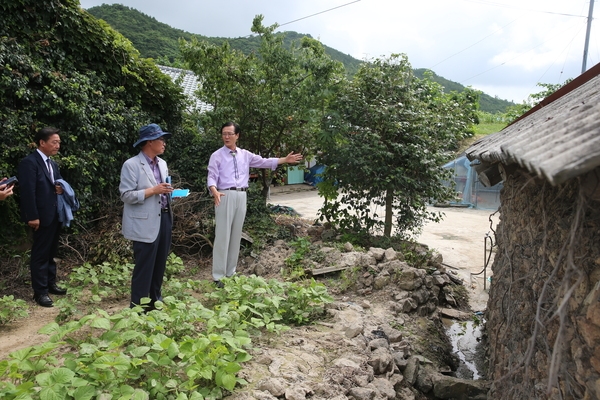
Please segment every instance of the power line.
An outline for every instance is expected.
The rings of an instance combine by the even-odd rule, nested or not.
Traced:
[[[358,2],[362,0],[357,0],[329,9],[313,14],[304,17],[291,21],[284,23],[278,26],[282,26],[286,25],[302,20],[318,15],[334,10],[340,8],[341,8]]]
[[[474,78],[484,74],[492,70],[504,65],[508,62],[520,57],[524,54],[528,53],[533,50],[541,46],[551,40],[554,39],[554,36],[547,40],[531,48],[527,51],[523,53],[518,54],[515,56],[509,59],[504,61],[499,64],[484,71],[475,75],[474,75],[467,79],[462,80],[461,84],[462,83],[466,82]],[[562,35],[563,32],[557,32],[555,36],[558,35]],[[578,32],[577,31],[576,36]]]
[[[459,51],[440,61],[429,68],[430,69],[438,65],[459,54],[482,42],[483,41],[499,32],[500,32],[505,28],[515,22],[518,19],[516,19],[503,26],[494,32],[469,46]]]
[[[554,15],[586,18],[586,15],[580,15],[563,13],[548,11],[539,10],[521,7],[508,5],[506,4],[483,0],[463,0],[463,1],[482,4],[489,5],[497,7],[505,8],[509,8],[521,10],[534,12]]]

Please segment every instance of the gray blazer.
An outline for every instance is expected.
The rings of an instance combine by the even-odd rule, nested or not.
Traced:
[[[156,186],[160,182],[156,182],[150,166],[142,152],[131,158],[122,165],[119,189],[121,199],[124,203],[124,208],[122,222],[122,233],[125,238],[130,240],[148,243],[154,242],[158,236],[160,226],[161,210],[160,195],[154,195],[144,199],[145,189]],[[162,159],[157,157],[162,183],[168,175],[167,163]],[[169,213],[173,219],[170,196],[167,196]]]

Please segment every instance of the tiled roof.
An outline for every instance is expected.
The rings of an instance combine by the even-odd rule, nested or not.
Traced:
[[[175,82],[179,79],[180,75],[182,78],[180,84],[183,90],[183,93],[189,97],[190,99],[195,100],[195,109],[202,111],[210,110],[208,109],[212,108],[207,104],[197,99],[194,92],[198,89],[199,82],[196,76],[192,71],[171,67],[158,65],[158,67],[163,73],[167,75]]]
[[[470,160],[479,160],[485,164],[491,165],[499,162],[505,165],[516,163],[530,172],[544,178],[552,184],[557,185],[600,166],[600,63],[550,96],[524,116],[501,131],[487,136],[473,144],[465,153]]]

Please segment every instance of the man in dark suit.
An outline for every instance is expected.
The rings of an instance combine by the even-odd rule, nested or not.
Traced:
[[[62,187],[54,182],[62,178],[60,174],[58,164],[49,158],[59,153],[60,145],[59,129],[51,127],[46,127],[39,130],[34,137],[38,148],[19,163],[18,174],[21,197],[20,207],[22,220],[33,230],[33,242],[31,252],[30,266],[32,287],[34,292],[34,300],[42,307],[53,307],[53,302],[48,294],[65,295],[66,290],[57,286],[56,281],[56,264],[54,260],[58,246],[60,226],[57,208],[57,195],[62,193]]]

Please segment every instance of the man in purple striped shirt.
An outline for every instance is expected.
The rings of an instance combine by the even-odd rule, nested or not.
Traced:
[[[224,286],[220,279],[224,277],[230,277],[235,273],[238,260],[243,225],[246,213],[246,192],[248,185],[250,168],[268,168],[275,170],[279,164],[288,163],[298,163],[304,156],[292,152],[282,158],[264,158],[236,146],[241,131],[239,126],[233,122],[227,122],[221,128],[222,139],[224,146],[212,154],[209,161],[207,185],[214,199],[216,224],[213,251],[213,266],[212,271],[214,283],[220,288]]]

